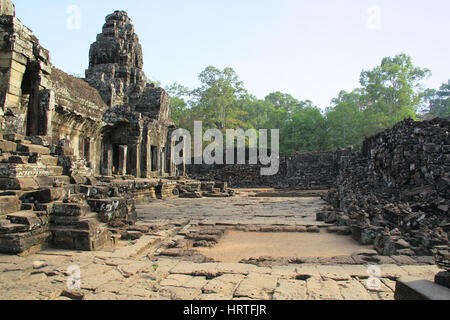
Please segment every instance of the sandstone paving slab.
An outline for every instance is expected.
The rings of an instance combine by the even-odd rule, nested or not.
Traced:
[[[118,300],[118,296],[116,294],[112,293],[103,293],[95,294],[94,293],[84,296],[83,300],[92,301],[105,301],[103,300],[109,301]]]
[[[307,288],[308,300],[342,300],[344,299],[340,292],[340,289],[336,281],[332,280],[322,280],[316,277],[313,277],[306,280]]]
[[[219,273],[228,274],[240,274],[247,275],[252,272],[258,272],[260,268],[254,265],[239,263],[217,263],[217,270]],[[268,269],[269,268],[264,268],[266,269],[260,271],[267,271]]]
[[[119,271],[115,270],[110,271],[100,275],[94,276],[96,275],[91,275],[87,277],[82,274],[81,275],[81,288],[86,290],[90,290],[94,291],[102,285],[111,281],[115,280],[124,279],[122,275]]]
[[[149,262],[151,261],[133,261],[133,263],[120,265],[116,269],[126,278],[128,278],[140,273],[147,273],[154,272],[153,265]]]
[[[373,300],[373,299],[366,287],[362,285],[360,281],[353,279],[352,280],[340,281],[337,282],[339,289],[340,289],[340,293],[344,299],[345,300]]]
[[[370,277],[370,275],[368,271],[368,266],[362,265],[344,265],[342,266],[341,266],[345,271],[348,274],[352,277],[358,278],[361,279],[365,279]]]
[[[222,293],[214,293],[210,294],[202,294],[195,298],[195,300],[200,301],[229,301],[233,299],[233,295],[229,295]]]
[[[165,297],[171,300],[194,300],[203,293],[200,289],[187,288],[175,287],[162,287],[158,292],[159,296]]]
[[[297,276],[300,276],[319,277],[321,276],[319,270],[317,269],[317,265],[311,264],[305,264],[297,267]]]
[[[341,280],[348,280],[351,278],[349,274],[345,271],[345,269],[340,266],[324,265],[318,265],[317,268],[320,274],[324,279]]]
[[[148,289],[131,286],[131,287],[126,288],[119,291],[119,294],[125,296],[129,296],[138,297],[144,299],[148,299],[153,293],[152,291]]]
[[[283,278],[291,279],[295,278],[298,274],[298,269],[299,265],[291,265],[287,266],[274,266],[270,269],[272,269],[271,274],[278,277]]]
[[[234,297],[246,297],[254,299],[265,300],[271,299],[272,295],[275,290],[277,286],[278,281],[278,277],[269,275],[259,274],[250,274],[241,282],[234,293]]]
[[[396,281],[385,278],[382,278],[381,280],[385,286],[389,288],[391,291],[395,292],[396,288]]]
[[[169,286],[187,288],[199,289],[201,290],[208,282],[205,277],[196,277],[180,274],[174,274],[170,275],[165,279],[160,282],[159,285],[163,287]]]
[[[373,297],[377,297],[382,300],[392,300],[394,296],[394,291],[390,288],[391,284],[387,285],[385,284],[388,282],[382,281],[386,278],[378,278],[372,279],[371,278],[364,280],[360,280],[361,284],[365,286],[365,287]]]
[[[398,278],[404,275],[405,274],[405,270],[394,264],[389,264],[391,265],[384,265],[378,266],[381,272],[381,273],[379,276],[383,278],[392,278],[390,279]]]
[[[427,280],[434,281],[436,274],[444,270],[440,270],[437,266],[401,266],[400,268],[404,270],[405,270],[406,275],[409,276],[423,280]]]
[[[235,291],[237,287],[246,277],[246,276],[239,274],[226,274],[211,280],[203,287],[202,291],[206,294],[222,294],[233,297]]]
[[[200,264],[186,261],[182,261],[169,271],[172,274],[183,274],[188,275],[205,276],[208,278],[213,278],[217,276],[220,272],[219,271],[216,263],[206,263]]]
[[[287,279],[280,279],[273,295],[273,300],[307,300],[307,290],[306,281],[295,280]]]
[[[100,285],[95,291],[96,294],[103,293],[112,293],[117,294],[123,290],[124,290],[132,285],[132,281],[125,281],[120,279],[118,280],[109,281],[105,283]]]

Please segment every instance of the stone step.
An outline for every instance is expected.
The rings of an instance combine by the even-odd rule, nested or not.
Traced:
[[[7,178],[11,179],[18,178],[29,178],[43,176],[62,176],[63,172],[63,168],[59,166],[48,166],[40,164],[20,164],[0,163],[0,178]]]
[[[25,140],[25,136],[15,133],[9,133],[7,134],[3,134],[3,139],[4,139],[11,142],[21,141]]]
[[[50,188],[56,186],[66,186],[70,184],[70,177],[66,176],[58,175],[60,176],[46,176],[36,177],[34,180],[36,181],[40,188]]]
[[[53,204],[52,210],[52,214],[56,216],[63,217],[83,217],[88,213],[91,211],[88,205],[84,204],[72,203],[67,203],[57,202]]]
[[[0,234],[6,234],[17,233],[21,233],[30,231],[30,230],[29,226],[21,224],[13,224],[8,220],[4,219],[6,220],[0,220]]]
[[[97,221],[98,213],[90,212],[82,216],[76,216],[72,217],[62,216],[51,215],[50,219],[52,226],[57,228],[62,226],[69,227],[69,226],[75,229],[86,230],[90,230],[91,226],[88,222],[87,224],[86,221],[95,221],[98,225],[98,219]]]
[[[49,218],[46,212],[38,211],[21,211],[6,215],[6,218],[13,224],[17,224],[29,226],[30,231],[48,224],[49,222]]]
[[[52,246],[59,249],[87,251],[95,251],[107,247],[113,246],[115,239],[107,229],[103,227],[98,227],[93,230],[80,230],[72,228],[58,227],[60,228],[52,228]]]
[[[39,203],[48,203],[58,201],[63,199],[66,194],[65,190],[62,188],[48,188],[40,190],[26,193],[21,197],[21,200],[25,203],[33,203],[36,201]]]
[[[39,189],[39,186],[35,179],[31,178],[0,178],[0,190],[18,190],[27,191]]]
[[[76,187],[77,192],[87,196],[88,197],[93,197],[99,195],[108,196],[110,189],[108,186],[100,186],[84,185],[80,185]]]
[[[40,155],[50,155],[51,153],[50,149],[39,145],[27,144],[25,144],[21,143],[17,145],[17,150],[18,152],[29,153],[36,153]]]
[[[57,166],[59,161],[58,157],[56,157],[49,155],[42,155],[40,159],[40,162],[45,165],[53,166]]]
[[[100,221],[105,222],[105,223],[111,221],[115,219],[122,219],[127,218],[128,212],[128,207],[126,201],[126,199],[122,198],[110,198],[106,199],[88,199],[87,202],[93,212],[98,212]]]
[[[4,234],[0,234],[0,253],[9,254],[19,254],[24,252],[35,246],[41,246],[47,244],[50,240],[52,235],[47,228],[42,228],[33,232]]]
[[[0,199],[0,216],[15,212],[20,210],[21,206],[21,203],[17,196],[1,196]]]
[[[0,140],[0,149],[3,153],[6,152],[16,152],[17,150],[17,144],[13,142],[4,140]]]

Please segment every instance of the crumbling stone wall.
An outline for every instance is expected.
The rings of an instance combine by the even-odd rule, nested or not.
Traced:
[[[75,78],[52,66],[48,51],[41,47],[37,38],[15,16],[14,7],[10,0],[0,0],[0,240],[0,252],[17,254],[37,250],[48,245],[59,248],[81,250],[95,250],[112,245],[121,237],[121,230],[132,228],[136,219],[135,202],[180,195],[193,196],[199,195],[189,182],[166,180],[160,178],[185,174],[170,163],[173,146],[168,136],[175,129],[170,114],[170,98],[164,90],[148,83],[142,69],[143,63],[142,50],[130,19],[124,11],[117,11],[107,17],[103,31],[92,46],[90,53],[90,63],[85,79]]]
[[[241,187],[245,188],[262,187],[271,187],[283,189],[312,190],[329,189],[334,183],[337,177],[339,160],[342,156],[350,153],[349,149],[339,151],[300,153],[289,155],[280,155],[280,168],[278,174],[271,176],[262,176],[261,171],[262,165],[188,165],[187,172],[190,177],[201,180],[215,180],[228,182],[230,187]]]
[[[402,254],[430,255],[432,247],[440,244],[447,245],[450,228],[449,220],[450,190],[450,139],[449,135],[450,121],[443,119],[435,119],[431,121],[419,122],[405,120],[394,127],[366,140],[361,151],[347,157],[342,157],[339,165],[340,169],[334,188],[326,195],[326,200],[340,211],[324,213],[327,217],[320,217],[336,224],[351,227],[354,238],[364,244],[375,244],[379,252],[387,255]]]

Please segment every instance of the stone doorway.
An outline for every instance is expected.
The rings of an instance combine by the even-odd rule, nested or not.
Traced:
[[[23,107],[27,108],[26,115],[25,135],[32,136],[39,135],[40,117],[38,98],[39,96],[39,86],[37,83],[36,74],[33,70],[32,64],[28,63],[24,74],[21,86],[22,94],[22,101]]]

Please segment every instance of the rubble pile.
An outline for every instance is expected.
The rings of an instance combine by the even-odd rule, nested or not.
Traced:
[[[435,119],[430,121],[418,122],[407,120],[399,123],[394,127],[366,140],[361,151],[340,159],[338,177],[334,187],[324,198],[338,211],[330,209],[318,214],[318,220],[322,220],[351,228],[353,237],[363,244],[374,244],[379,253],[386,255],[416,255],[420,256],[431,255],[434,247],[440,245],[449,245],[450,220],[449,209],[450,201],[450,139],[449,135],[450,121],[443,119]]]

